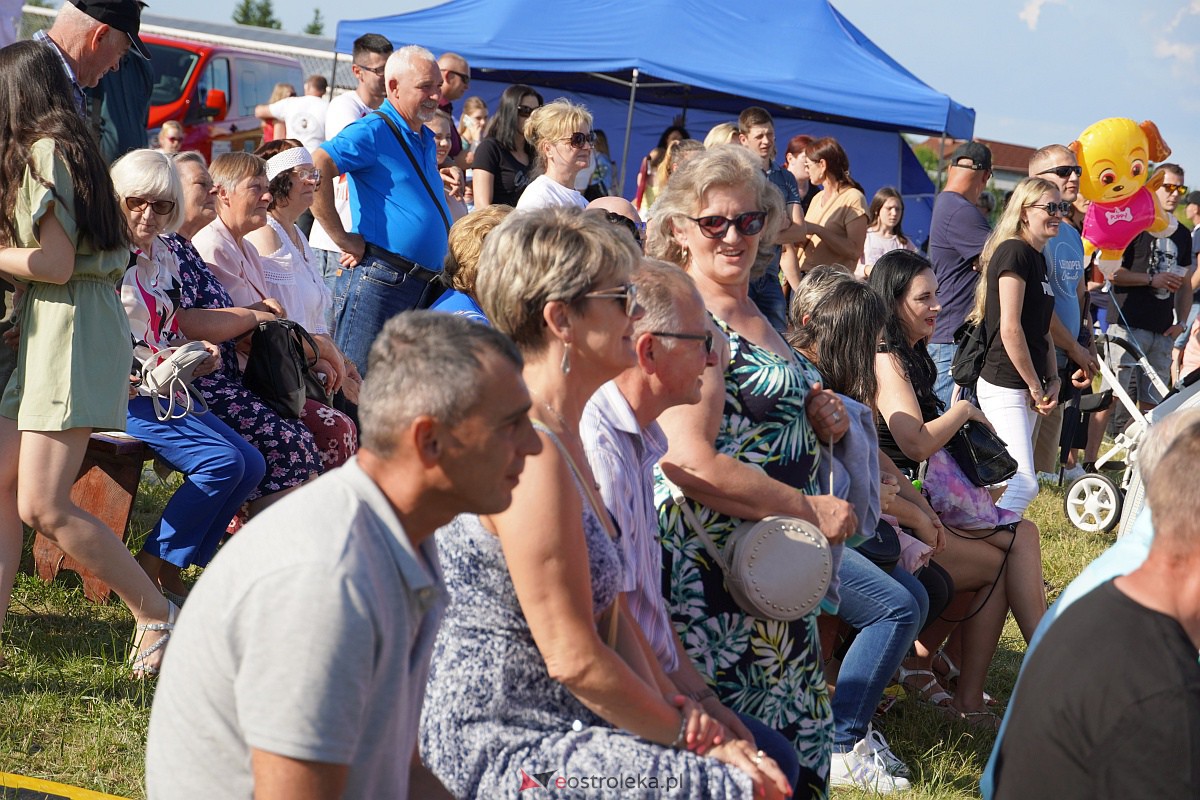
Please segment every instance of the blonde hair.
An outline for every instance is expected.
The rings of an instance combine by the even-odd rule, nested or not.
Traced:
[[[283,82],[276,83],[268,100],[268,105],[289,97],[294,97],[297,93],[295,88],[292,84]]]
[[[235,151],[220,154],[213,160],[209,170],[211,176],[216,186],[228,192],[235,190],[239,183],[245,180],[266,175],[266,164],[265,160],[253,154],[241,151]]]
[[[472,142],[481,141],[483,134],[482,126],[473,129],[466,120],[473,116],[476,111],[482,110],[486,116],[489,112],[487,104],[483,99],[477,96],[471,96],[464,99],[463,109],[458,127],[459,134],[465,139]]]
[[[767,218],[758,242],[758,251],[751,277],[759,276],[774,256],[775,238],[785,218],[782,197],[766,178],[758,160],[744,146],[728,144],[715,146],[686,161],[662,188],[650,212],[646,255],[688,268],[682,249],[673,234],[696,214],[707,193],[714,188],[746,187],[754,191],[757,210],[767,211]]]
[[[1034,205],[1043,194],[1049,192],[1058,194],[1060,189],[1054,184],[1041,178],[1031,177],[1022,180],[1015,188],[1009,201],[986,242],[979,258],[979,276],[976,288],[974,306],[966,320],[974,324],[980,323],[985,318],[991,261],[998,247],[1005,241],[1021,238],[1025,227],[1022,215],[1025,209]]]
[[[494,204],[484,208],[476,210],[457,220],[451,227],[448,237],[448,251],[444,261],[444,277],[449,279],[451,288],[474,297],[479,261],[486,237],[514,210],[510,205]]]
[[[525,356],[542,353],[548,345],[547,329],[542,315],[546,304],[553,301],[576,303],[590,290],[628,281],[641,257],[633,238],[619,231],[602,216],[573,207],[551,207],[512,213],[488,235],[479,261],[476,285],[477,300],[496,329],[510,336]]]
[[[526,140],[536,151],[539,165],[544,168],[546,157],[541,147],[541,143],[566,138],[585,127],[590,132],[593,119],[591,113],[583,106],[572,103],[564,98],[559,98],[536,109],[525,123],[523,133]]]
[[[708,133],[703,141],[705,148],[709,148],[720,145],[733,143],[735,138],[738,134],[738,128],[736,123],[726,122],[714,126]]]

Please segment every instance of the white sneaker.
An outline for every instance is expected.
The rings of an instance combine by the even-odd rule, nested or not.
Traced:
[[[1037,478],[1040,483],[1053,484],[1057,484],[1059,479],[1058,473],[1039,471],[1037,473]]]
[[[888,794],[909,789],[911,785],[907,778],[890,775],[884,758],[874,750],[866,738],[856,743],[852,749],[844,753],[834,753],[831,758],[830,779],[830,786],[855,786],[873,791],[880,794]]]
[[[1086,471],[1082,465],[1077,464],[1064,470],[1064,484],[1068,484],[1087,474]]]
[[[863,740],[872,751],[883,760],[889,774],[895,777],[907,780],[913,778],[910,768],[894,754],[884,736],[870,724],[868,724],[867,735]]]

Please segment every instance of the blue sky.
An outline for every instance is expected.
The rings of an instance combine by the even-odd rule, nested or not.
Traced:
[[[1119,116],[1154,120],[1174,153],[1172,159],[1192,169],[1191,184],[1200,186],[1200,0],[1155,0],[1139,4],[1125,0],[834,0],[834,5],[869,37],[925,82],[976,110],[976,136],[1032,146],[1070,141],[1089,124],[1104,117]],[[350,7],[350,19],[389,15],[413,0],[360,0],[350,5],[318,0],[274,0],[275,12],[287,30],[298,31],[311,19],[314,7],[321,7],[329,36]],[[150,0],[154,14],[228,22],[237,0]],[[781,13],[786,13],[787,0],[780,0]],[[599,14],[608,0],[596,2]]]

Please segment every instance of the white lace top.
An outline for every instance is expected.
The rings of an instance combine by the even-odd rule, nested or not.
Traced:
[[[273,295],[283,305],[289,319],[296,321],[311,333],[329,334],[325,319],[332,302],[332,297],[318,270],[312,249],[300,229],[294,228],[303,248],[298,250],[280,222],[268,214],[268,224],[275,232],[281,244],[276,251],[260,254],[261,264]]]

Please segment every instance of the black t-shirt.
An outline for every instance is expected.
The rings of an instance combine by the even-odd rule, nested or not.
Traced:
[[[485,170],[495,176],[492,200],[492,204],[505,204],[515,207],[526,186],[532,179],[533,164],[525,165],[520,162],[494,138],[485,138],[476,149],[473,162],[473,170]]]
[[[1024,666],[997,755],[994,800],[1145,798],[1162,800],[1200,797],[1200,670],[1196,649],[1177,620],[1138,604],[1118,590],[1110,580],[1071,606],[1049,629]]]
[[[1170,237],[1156,238],[1145,232],[1139,234],[1125,250],[1121,265],[1132,272],[1155,274],[1166,271],[1178,264],[1190,264],[1192,260],[1191,233],[1180,224]],[[1120,303],[1125,319],[1130,327],[1161,334],[1174,324],[1174,294],[1164,298],[1156,298],[1156,289],[1144,286],[1126,287],[1113,285],[1115,300]],[[1120,318],[1111,314],[1109,321],[1120,324]]]
[[[993,255],[989,266],[985,322],[991,341],[980,376],[984,380],[993,385],[1012,389],[1028,389],[1027,384],[1014,367],[1004,346],[1000,332],[999,280],[1002,274],[1011,273],[1024,280],[1025,289],[1020,321],[1034,369],[1043,380],[1053,377],[1053,372],[1047,373],[1047,338],[1054,307],[1054,296],[1047,277],[1045,261],[1041,253],[1022,239],[1011,239],[1001,243]]]

